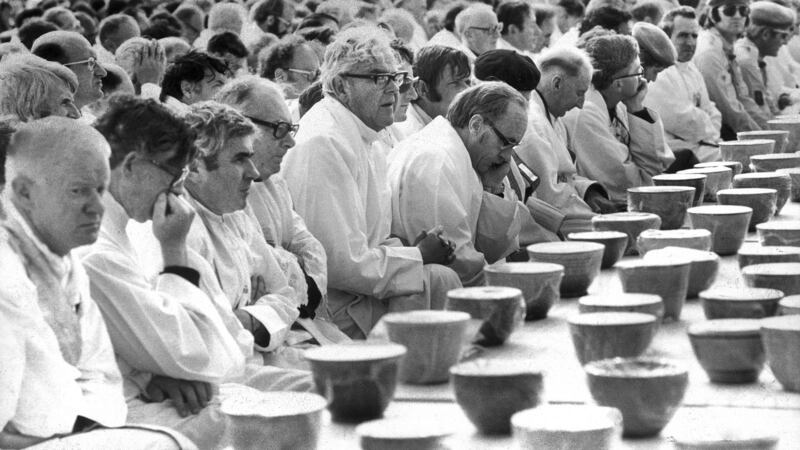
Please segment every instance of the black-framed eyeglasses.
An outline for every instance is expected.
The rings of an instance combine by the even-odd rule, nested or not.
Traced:
[[[516,142],[508,138],[501,132],[497,129],[493,122],[489,120],[484,118],[484,120],[490,127],[501,142],[503,148],[515,147],[515,146],[519,145],[519,142]]]
[[[281,121],[274,122],[262,120],[251,116],[245,116],[255,124],[273,129],[273,137],[276,139],[283,139],[289,133],[293,138],[299,129],[299,124],[295,124],[287,122]]]
[[[87,64],[87,69],[88,67],[89,71],[94,71],[97,66],[98,62],[97,62],[96,58],[92,57],[87,58],[89,59],[68,63],[61,64],[66,67],[83,64]]]
[[[343,73],[340,75],[347,77],[363,79],[371,79],[376,85],[382,88],[388,87],[389,83],[393,82],[395,86],[399,88],[408,74],[408,72],[400,71],[401,72],[387,73],[359,74],[351,73]]]
[[[644,70],[641,66],[638,71],[634,73],[630,74],[627,74],[619,76],[613,78],[613,80],[615,80],[633,77],[641,78],[644,74]]]
[[[182,169],[178,170],[154,159],[143,159],[173,177],[168,187],[167,191],[173,193],[178,194],[176,187],[184,182],[189,174],[189,169],[186,165]]]
[[[750,10],[749,6],[743,5],[733,5],[730,4],[719,7],[719,11],[724,15],[729,17],[733,17],[736,13],[738,11],[740,17],[748,17]]]
[[[305,76],[308,82],[313,82],[317,80],[321,72],[319,68],[314,71],[304,70],[300,69],[288,68],[286,70],[290,72],[299,74]]]
[[[412,87],[418,80],[420,78],[416,77],[412,77],[406,76],[403,81],[401,85],[399,87],[399,93],[405,93],[409,91]]]
[[[466,29],[475,29],[483,32],[489,34],[500,34],[503,28],[503,23],[499,23],[490,27],[481,27],[471,26]]]

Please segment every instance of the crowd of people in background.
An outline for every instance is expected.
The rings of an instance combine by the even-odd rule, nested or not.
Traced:
[[[776,115],[800,113],[800,43],[797,0],[488,0],[471,2],[444,0],[0,0],[0,349],[0,448],[23,448],[43,442],[136,442],[146,449],[165,442],[184,448],[219,448],[225,433],[219,400],[236,392],[219,387],[235,382],[262,391],[314,389],[303,349],[367,338],[388,312],[443,308],[447,290],[483,284],[486,264],[524,259],[526,244],[563,240],[570,232],[590,230],[593,215],[625,211],[627,188],[651,185],[653,176],[720,159],[718,142],[736,138],[736,132],[760,130]]]

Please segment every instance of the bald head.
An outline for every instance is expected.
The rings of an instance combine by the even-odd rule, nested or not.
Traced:
[[[66,66],[75,73],[78,79],[78,90],[75,95],[75,101],[78,107],[82,107],[102,97],[102,79],[107,74],[102,66],[93,62],[97,57],[96,53],[86,38],[76,32],[60,31],[54,31],[45,34],[36,39],[32,45],[31,52],[35,55],[50,61],[56,62]]]
[[[294,146],[295,142],[291,133],[283,134],[272,127],[265,125],[265,122],[278,123],[282,122],[292,124],[291,116],[280,89],[276,83],[260,77],[250,76],[237,79],[229,83],[217,94],[216,98],[219,102],[232,106],[253,121],[257,129],[253,147],[254,153],[253,162],[264,180],[280,170],[281,161],[288,149]]]
[[[20,125],[12,137],[7,150],[6,173],[12,203],[29,224],[39,239],[54,253],[63,256],[76,247],[93,243],[97,237],[103,210],[100,199],[108,183],[110,149],[102,135],[91,127],[74,120],[58,117],[49,117]]]

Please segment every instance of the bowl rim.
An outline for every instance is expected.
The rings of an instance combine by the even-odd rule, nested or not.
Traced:
[[[696,188],[692,186],[670,185],[666,185],[662,186],[642,186],[627,188],[627,194],[654,194],[677,193],[684,193],[695,192]]]
[[[459,362],[449,368],[450,375],[454,377],[477,378],[489,378],[528,375],[544,378],[546,374],[546,370],[537,366],[532,366],[530,362],[526,360],[517,358],[511,359],[499,359],[479,358],[477,359]]]
[[[707,175],[700,173],[670,173],[668,174],[664,174],[654,175],[651,179],[658,181],[666,180],[675,181],[690,181],[688,180],[697,181],[707,179]]]
[[[782,316],[776,316],[764,318],[760,320],[761,330],[772,330],[783,331],[800,332],[800,315],[784,315]]]
[[[454,434],[455,430],[439,421],[433,422],[421,418],[407,417],[394,417],[392,418],[383,418],[369,421],[359,424],[355,429],[356,434],[361,438],[401,441],[423,439],[431,439],[442,438]],[[385,433],[392,430],[408,431],[406,436],[390,435]]]
[[[235,417],[257,417],[266,420],[283,417],[303,416],[316,413],[320,413],[327,407],[328,403],[324,397],[318,394],[311,392],[279,391],[258,391],[260,395],[258,397],[259,403],[287,405],[292,407],[283,412],[277,409],[266,414],[258,412],[239,413],[234,411],[230,411],[232,404],[242,400],[237,396],[223,398],[220,404],[220,412],[226,416]],[[301,397],[306,400],[305,404],[297,402]]]
[[[600,312],[582,313],[574,314],[568,317],[567,321],[570,326],[591,327],[610,327],[650,325],[656,323],[657,318],[651,314],[635,312],[628,312],[614,311],[612,312]],[[601,323],[603,319],[607,319],[611,322]],[[598,322],[591,322],[594,318]],[[616,321],[611,320],[616,318]]]
[[[800,231],[800,220],[788,220],[784,221],[770,221],[762,223],[756,225],[756,229],[759,231]]]
[[[503,286],[474,286],[470,287],[465,287],[449,290],[446,294],[448,300],[452,299],[470,301],[502,301],[519,298],[522,298],[523,294],[521,290],[515,287]],[[483,296],[479,295],[483,292]]]
[[[743,302],[747,301],[768,302],[772,301],[776,302],[784,297],[784,292],[776,289],[757,287],[740,287],[736,288],[723,286],[704,290],[699,293],[698,297],[703,300],[725,302]],[[750,298],[741,298],[749,294]]]
[[[544,404],[539,406],[519,411],[512,415],[510,421],[513,429],[528,432],[542,431],[547,432],[575,433],[596,432],[608,430],[621,429],[622,421],[622,414],[617,408],[585,404]],[[557,411],[563,416],[569,415],[570,418],[589,419],[594,420],[566,420],[561,423],[543,421],[538,418],[552,418]]]
[[[433,327],[439,325],[455,324],[457,323],[468,322],[471,317],[469,313],[460,311],[442,310],[410,310],[412,311],[394,312],[388,313],[380,318],[387,324],[398,325],[423,326],[429,326]],[[427,318],[431,320],[414,320],[417,319]]]
[[[747,206],[735,205],[700,205],[702,206],[691,207],[686,210],[688,214],[717,216],[738,215],[749,213],[752,213],[753,209]]]
[[[697,322],[690,325],[687,330],[687,334],[691,337],[710,338],[717,338],[747,336],[760,336],[760,332],[761,324],[759,319],[737,318],[723,318],[719,319],[713,319],[701,322]]]
[[[343,363],[347,364],[355,362],[373,362],[391,359],[399,358],[405,355],[407,351],[406,347],[400,344],[386,342],[364,341],[354,341],[349,343],[327,345],[308,349],[303,352],[303,357],[310,361],[317,362]],[[354,356],[346,360],[341,357],[343,352],[347,352],[353,349],[361,349],[367,353]]]
[[[565,269],[563,265],[555,263],[532,261],[524,262],[498,262],[484,266],[484,272],[498,274],[525,275],[530,275],[534,274],[541,275],[563,273]],[[525,270],[526,266],[529,270]]]
[[[773,195],[777,196],[778,191],[773,188],[751,187],[740,187],[738,188],[728,188],[717,191],[717,197],[719,198],[723,196],[734,196],[743,195],[747,196],[754,195],[761,195],[766,194]]]
[[[619,357],[597,360],[586,363],[583,368],[587,376],[607,378],[650,379],[659,378],[688,376],[689,371],[688,366],[681,361],[675,359],[659,357],[639,356],[637,357]],[[645,373],[630,373],[626,374],[610,372],[609,370],[614,366],[631,363],[640,363],[644,363],[657,364],[659,368],[668,369],[668,373],[649,375]]]
[[[741,269],[742,274],[746,276],[751,275],[756,276],[779,277],[794,277],[800,274],[800,262],[777,262],[773,263],[769,263],[751,264]],[[778,269],[791,269],[791,273],[769,273],[771,268],[773,272]]]

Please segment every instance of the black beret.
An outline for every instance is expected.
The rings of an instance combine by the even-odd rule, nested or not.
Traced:
[[[475,61],[474,72],[476,78],[483,81],[502,81],[519,91],[530,91],[535,89],[540,79],[541,74],[532,59],[515,51],[498,49],[488,51],[480,55]]]

